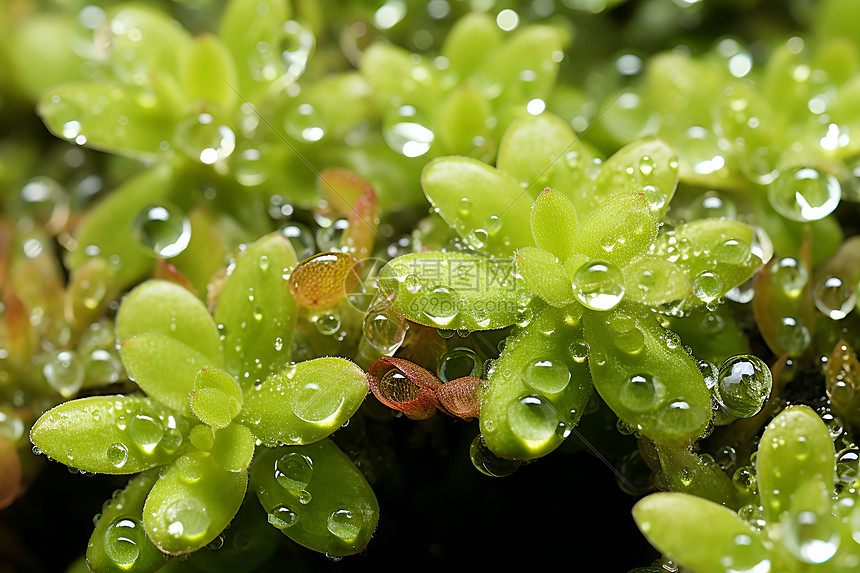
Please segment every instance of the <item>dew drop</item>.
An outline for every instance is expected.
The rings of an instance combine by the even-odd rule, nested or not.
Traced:
[[[632,376],[627,380],[621,388],[619,399],[628,408],[637,412],[642,412],[650,410],[662,403],[665,395],[665,386],[659,379],[647,373],[640,373]]]
[[[821,172],[816,169],[807,167],[801,167],[782,172],[768,188],[768,199],[771,205],[778,213],[791,220],[802,222],[818,220],[830,214],[840,202],[841,196],[841,187],[837,178],[831,174]]]
[[[492,453],[486,445],[482,436],[479,434],[472,442],[470,448],[470,456],[473,466],[482,473],[490,477],[505,477],[511,475],[519,468],[522,463],[520,460],[513,460],[501,458]]]
[[[637,326],[635,321],[630,317],[625,314],[616,314],[609,318],[608,324],[612,334],[613,344],[622,352],[633,355],[641,352],[644,347],[644,336]]]
[[[129,455],[128,447],[121,443],[115,443],[107,448],[106,455],[107,459],[115,468],[122,468],[127,462]]]
[[[268,514],[268,521],[271,525],[280,530],[286,529],[294,525],[298,522],[299,518],[298,514],[286,506],[281,504],[279,504],[272,509]]]
[[[199,539],[206,534],[211,523],[211,519],[204,503],[194,497],[186,497],[173,502],[165,511],[165,517],[168,524],[167,533],[176,538],[182,537],[191,540]]]
[[[48,384],[65,398],[73,397],[80,389],[85,379],[85,372],[83,363],[74,351],[60,350],[51,354],[43,365],[43,373]]]
[[[554,436],[558,425],[561,420],[555,410],[546,398],[541,396],[532,394],[523,397],[511,403],[507,410],[508,423],[513,433],[525,441],[539,446]]]
[[[784,317],[776,324],[775,333],[778,342],[790,353],[801,353],[808,347],[811,342],[812,337],[808,328],[800,318],[792,317]]]
[[[104,549],[110,559],[122,568],[126,569],[131,567],[137,560],[140,554],[140,544],[146,540],[146,535],[140,522],[132,518],[123,516],[114,518],[104,533]]]
[[[207,113],[203,113],[198,115],[186,118],[177,124],[174,136],[177,146],[190,157],[207,165],[211,165],[230,156],[235,148],[235,133],[228,127],[215,122],[213,116]]]
[[[588,357],[589,351],[589,345],[585,340],[576,340],[570,343],[569,348],[570,353],[574,361],[580,364],[584,363]]]
[[[801,259],[797,259],[790,257],[785,257],[774,263],[771,272],[772,281],[788,295],[794,297],[798,296],[808,281],[809,275],[806,263]]]
[[[571,378],[571,374],[566,364],[558,359],[554,360],[548,357],[544,357],[533,361],[523,368],[522,375],[527,384],[534,389],[543,394],[555,394],[564,390],[568,385]]]
[[[361,532],[362,526],[361,518],[358,512],[348,509],[343,508],[333,511],[329,516],[326,523],[328,531],[346,543],[354,543]]]
[[[721,295],[723,287],[723,282],[719,275],[711,271],[706,270],[697,274],[692,285],[693,294],[705,303],[709,303],[715,300]]]
[[[472,349],[462,346],[449,350],[441,359],[438,369],[438,375],[440,380],[445,383],[458,378],[466,376],[474,376],[479,377],[483,369],[483,363],[477,354]]]
[[[623,298],[625,291],[624,280],[621,271],[613,264],[602,261],[591,261],[578,269],[573,277],[574,292],[577,299],[583,306],[596,311],[605,311],[614,308]]]
[[[817,281],[812,291],[813,301],[818,309],[833,320],[840,320],[846,317],[853,309],[857,301],[856,287],[836,276],[827,276]]]
[[[136,414],[128,423],[127,432],[131,439],[135,442],[147,453],[152,453],[162,439],[164,431],[161,425],[150,416],[143,414]]]
[[[168,258],[173,257],[184,251],[190,242],[192,231],[190,222],[183,212],[177,207],[167,203],[147,206],[136,217],[132,226],[132,238],[146,249],[161,257]]]
[[[784,547],[796,558],[806,563],[823,563],[831,559],[839,548],[841,540],[840,532],[830,523],[829,514],[825,516],[820,516],[810,511],[802,511],[796,514],[786,513],[781,516],[780,521],[782,528]]]
[[[456,291],[445,286],[436,286],[427,297],[423,314],[438,327],[445,327],[452,322],[459,313],[459,296]]]
[[[771,392],[773,383],[771,372],[765,363],[753,355],[737,355],[725,361],[720,368],[717,379],[716,396],[719,402],[727,412],[739,418],[750,418],[760,411]]]
[[[296,452],[290,452],[278,459],[275,464],[274,475],[279,485],[285,489],[294,492],[300,492],[306,488],[310,482],[313,476],[313,463],[311,458],[303,454]]]

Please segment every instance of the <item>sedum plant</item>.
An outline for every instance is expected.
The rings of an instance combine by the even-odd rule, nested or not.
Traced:
[[[276,233],[248,246],[237,258],[218,294],[214,316],[195,295],[175,283],[153,279],[137,287],[125,298],[117,313],[116,326],[124,367],[145,395],[97,396],[69,401],[45,413],[32,427],[31,441],[51,458],[88,472],[112,474],[140,474],[108,505],[91,538],[87,559],[93,570],[156,570],[167,557],[195,551],[214,541],[233,519],[250,487],[268,514],[268,521],[298,543],[336,557],[363,549],[375,528],[379,509],[370,486],[345,454],[325,438],[346,422],[362,402],[368,389],[364,372],[348,360],[328,356],[298,363],[288,363],[295,318],[295,305],[286,281],[296,262],[290,243],[282,235]]]

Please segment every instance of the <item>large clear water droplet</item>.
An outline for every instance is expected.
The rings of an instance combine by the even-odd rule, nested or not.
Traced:
[[[445,286],[436,286],[427,297],[423,314],[429,319],[438,327],[444,327],[451,323],[455,317],[459,314],[459,296],[455,290]]]
[[[43,365],[43,373],[48,384],[65,398],[73,397],[80,389],[86,376],[83,363],[74,351],[60,350],[51,354]]]
[[[114,518],[104,533],[104,549],[107,555],[121,568],[128,569],[136,562],[140,554],[140,544],[146,541],[146,536],[142,524],[136,519],[121,516]]]
[[[802,290],[808,281],[809,275],[808,269],[806,263],[801,259],[797,259],[790,257],[785,257],[774,263],[771,269],[771,275],[773,283],[781,288],[788,295],[793,297],[799,295]]]
[[[364,318],[363,329],[365,338],[370,345],[382,354],[390,356],[399,349],[403,342],[406,334],[407,328],[406,321],[392,310],[385,306],[379,306],[367,313]]]
[[[168,524],[167,533],[174,537],[182,537],[189,540],[195,540],[204,536],[208,530],[211,523],[211,519],[203,502],[193,496],[174,501],[165,511],[165,517]]]
[[[362,529],[362,522],[359,512],[343,508],[334,511],[329,516],[326,523],[328,531],[346,543],[352,543],[356,541]]]
[[[716,391],[717,399],[726,411],[739,418],[750,418],[760,411],[771,392],[773,383],[771,372],[765,363],[753,355],[739,355],[726,360],[720,368],[717,380]]]
[[[605,311],[614,308],[623,298],[625,291],[624,279],[620,270],[613,264],[602,261],[591,261],[579,268],[573,278],[574,293],[578,301],[584,306],[592,310]]]
[[[780,519],[783,536],[783,546],[796,558],[806,563],[824,563],[831,559],[839,548],[841,540],[840,532],[833,526],[829,514],[822,516],[810,511],[803,511],[796,514],[786,513]]]
[[[633,355],[641,352],[644,347],[644,335],[631,317],[625,314],[616,314],[609,318],[608,324],[612,333],[613,344],[622,352]]]
[[[819,310],[833,320],[840,320],[846,317],[854,307],[857,301],[856,287],[838,276],[827,276],[817,280],[812,293],[814,303]]]
[[[161,257],[168,258],[173,257],[184,251],[190,242],[192,230],[190,222],[183,212],[177,206],[166,203],[146,207],[136,217],[132,226],[132,237],[146,249]]]
[[[619,397],[622,403],[628,408],[637,412],[642,412],[650,410],[661,404],[665,396],[665,385],[656,377],[647,373],[640,373],[632,376],[625,382],[621,388]]]
[[[438,369],[438,376],[443,383],[459,378],[467,376],[474,376],[479,377],[483,369],[483,364],[480,358],[472,349],[463,346],[451,349],[442,357]]]
[[[413,158],[421,156],[425,154],[429,151],[434,139],[434,133],[427,127],[419,123],[407,121],[400,121],[389,126],[383,132],[383,136],[387,144],[395,151],[407,157]]]
[[[285,489],[295,492],[299,492],[305,489],[310,482],[313,476],[313,462],[311,458],[303,454],[296,452],[291,452],[286,454],[277,460],[275,466],[275,478],[279,485]]]
[[[540,445],[554,436],[561,421],[554,408],[546,398],[541,396],[532,394],[523,397],[511,403],[507,410],[508,423],[512,431],[524,441]]]
[[[216,123],[212,115],[204,113],[195,116],[189,117],[177,124],[174,136],[177,146],[190,157],[208,165],[211,165],[228,157],[232,154],[235,148],[235,134],[231,128]]]
[[[531,387],[541,393],[546,394],[555,394],[564,390],[568,385],[571,378],[571,374],[567,366],[562,360],[543,357],[535,360],[527,364],[523,369],[522,375],[526,383]]]
[[[280,530],[286,529],[294,525],[298,522],[299,518],[298,514],[285,505],[279,504],[272,509],[268,514],[268,521],[271,525]]]
[[[128,447],[121,443],[115,443],[108,447],[106,452],[106,456],[109,462],[116,468],[122,468],[127,462],[129,455]]]
[[[470,458],[475,468],[485,475],[492,477],[505,477],[511,475],[519,468],[522,463],[520,460],[513,460],[501,458],[492,453],[486,445],[482,436],[479,434],[472,442],[470,448]]]
[[[831,174],[822,172],[816,169],[807,167],[801,167],[782,172],[768,188],[768,198],[771,205],[777,212],[789,219],[801,222],[818,220],[830,214],[840,202],[841,196],[841,187],[837,178]]]
[[[775,328],[775,334],[778,342],[789,352],[795,354],[803,352],[809,345],[812,339],[811,333],[804,321],[797,317],[792,317],[788,316],[780,319]]]
[[[150,453],[155,449],[163,437],[164,433],[162,425],[150,416],[143,414],[137,414],[129,420],[126,431],[133,441],[137,443],[145,452]]]
[[[717,273],[706,270],[697,274],[692,285],[693,294],[705,303],[710,303],[720,296],[723,288],[723,281]]]

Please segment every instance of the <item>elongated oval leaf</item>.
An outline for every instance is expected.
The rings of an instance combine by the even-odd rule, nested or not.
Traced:
[[[108,474],[131,474],[168,463],[183,451],[183,436],[190,427],[188,420],[150,399],[126,396],[97,396],[74,400],[59,405],[42,415],[33,426],[30,436],[32,442],[49,457],[72,467],[92,472]]]
[[[565,260],[574,255],[576,248],[575,238],[578,225],[576,210],[574,206],[566,196],[557,191],[546,189],[537,198],[531,208],[530,220],[533,237],[538,247],[550,252],[561,260]]]
[[[577,423],[592,393],[592,387],[587,366],[584,362],[585,353],[577,354],[578,350],[584,343],[579,318],[582,311],[580,305],[575,304],[561,309],[547,307],[516,335],[508,338],[501,356],[495,364],[484,386],[479,416],[482,435],[487,446],[497,456],[514,459],[533,459],[547,454],[559,446]]]
[[[772,557],[764,545],[759,532],[749,526],[734,512],[716,503],[684,493],[656,493],[645,498],[634,505],[633,516],[639,528],[657,549],[682,565],[701,573],[725,573],[729,571],[770,571]]]
[[[526,247],[517,251],[516,262],[518,270],[530,292],[540,297],[550,305],[556,307],[565,306],[575,301],[571,282],[560,261],[552,254],[540,248]]]
[[[620,192],[631,191],[644,193],[652,214],[659,220],[665,215],[678,183],[678,159],[674,149],[660,139],[652,139],[630,144],[618,151],[606,161],[594,182],[594,195],[605,200]]]
[[[137,335],[147,333],[157,333],[173,339],[210,358],[214,362],[219,363],[220,354],[218,334],[214,321],[203,303],[186,289],[174,283],[161,280],[150,280],[136,288],[124,299],[117,315],[116,324],[117,339],[122,343]]]
[[[191,408],[198,419],[214,428],[226,428],[241,410],[243,399],[242,391],[235,379],[225,372],[214,368],[200,370],[196,375],[191,396]]]
[[[289,365],[282,371],[271,376],[246,393],[242,412],[238,420],[249,427],[254,436],[268,446],[288,444],[307,444],[320,440],[336,430],[353,415],[362,402],[368,390],[365,373],[353,363],[343,358],[326,357]]]
[[[169,557],[159,550],[146,535],[143,523],[143,511],[145,499],[158,479],[158,470],[151,470],[134,477],[127,486],[107,502],[90,538],[86,554],[87,563],[92,571],[96,573],[121,570],[133,573],[148,573],[156,570],[163,566]]]
[[[622,267],[645,252],[657,236],[658,220],[651,212],[648,203],[643,193],[626,192],[615,196],[604,202],[586,219],[582,222],[576,236],[576,250],[593,260],[603,260]]]
[[[444,220],[475,248],[483,249],[493,254],[509,255],[517,248],[534,245],[528,216],[532,198],[510,177],[479,161],[463,157],[445,157],[430,161],[422,172],[422,187],[428,199]]]
[[[219,466],[232,472],[243,472],[249,469],[255,449],[255,439],[248,428],[241,424],[233,423],[214,432],[214,443],[211,452],[214,459]]]
[[[219,367],[219,363],[177,340],[156,332],[151,332],[138,335],[124,342],[121,348],[121,358],[130,378],[151,397],[187,416],[194,416],[191,406],[191,395],[197,373],[204,368]]]
[[[141,85],[146,82],[150,73],[154,71],[165,72],[178,78],[178,67],[177,54],[185,54],[192,44],[192,38],[183,26],[160,10],[141,5],[128,4],[111,11],[108,15],[109,59],[115,73],[124,81],[133,85]]]
[[[287,277],[296,264],[296,256],[290,243],[282,234],[274,233],[256,242],[238,257],[235,267],[221,290],[215,314],[215,320],[222,329],[224,349],[228,370],[239,374],[239,382],[246,388],[262,380],[288,362],[295,324],[295,302],[287,287]]]
[[[674,263],[659,257],[651,255],[646,255],[633,261],[622,269],[626,287],[625,299],[652,307],[676,301],[684,301],[692,292],[692,284],[682,269]]]
[[[380,292],[392,297],[389,304],[394,311],[412,321],[437,328],[479,330],[502,328],[516,322],[519,305],[527,303],[530,297],[521,278],[516,276],[512,259],[494,260],[480,255],[435,251],[405,255],[392,260],[380,271],[378,282]]]
[[[798,513],[808,511],[821,515],[830,513],[831,496],[835,477],[835,460],[833,443],[826,425],[812,409],[806,406],[793,406],[784,410],[771,421],[762,436],[756,460],[759,489],[766,519],[778,520],[783,512]]]
[[[620,418],[657,443],[670,445],[680,445],[693,441],[701,435],[711,415],[710,396],[702,375],[694,359],[681,347],[677,338],[660,327],[648,311],[623,303],[616,310],[601,313],[586,311],[583,318],[585,336],[590,346],[588,361],[595,388],[606,403]]]
[[[236,514],[245,495],[248,480],[246,472],[235,472],[222,468],[210,454],[195,450],[179,458],[164,471],[147,497],[144,507],[144,526],[149,537],[161,551],[174,555],[195,551],[208,544],[224,530]]]
[[[186,53],[182,63],[181,73],[187,96],[193,103],[210,102],[216,105],[222,113],[229,114],[233,109],[237,100],[235,89],[238,85],[237,72],[232,55],[227,48],[216,36],[204,35],[196,38],[191,47]]]
[[[481,63],[493,49],[497,47],[502,41],[501,31],[490,16],[484,13],[473,12],[456,21],[447,35],[443,46],[442,53],[450,62],[450,69],[462,78],[469,76]]]
[[[361,473],[347,456],[330,440],[323,440],[311,445],[283,447],[267,451],[252,467],[252,485],[262,506],[269,513],[269,522],[294,541],[313,550],[332,556],[350,555],[359,552],[367,545],[378,521],[379,508],[374,493]]]

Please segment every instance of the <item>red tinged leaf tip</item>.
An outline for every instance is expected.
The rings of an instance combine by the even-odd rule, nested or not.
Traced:
[[[392,357],[382,357],[371,365],[367,373],[368,383],[372,392],[380,402],[391,408],[402,412],[411,419],[420,420],[428,418],[434,414],[439,406],[435,390],[443,384],[429,371],[409,361]]]
[[[290,292],[298,303],[304,306],[314,308],[322,308],[332,306],[344,298],[360,281],[361,271],[361,264],[351,255],[338,252],[329,252],[316,255],[300,263],[293,271],[289,278],[288,285]]]
[[[156,262],[153,274],[154,278],[169,281],[185,288],[190,292],[197,295],[197,292],[190,280],[186,277],[172,264],[165,259],[160,258]]]
[[[444,384],[436,390],[436,395],[442,407],[450,414],[468,421],[479,416],[480,406],[480,390],[483,380],[472,376],[468,376],[451,380]]]

